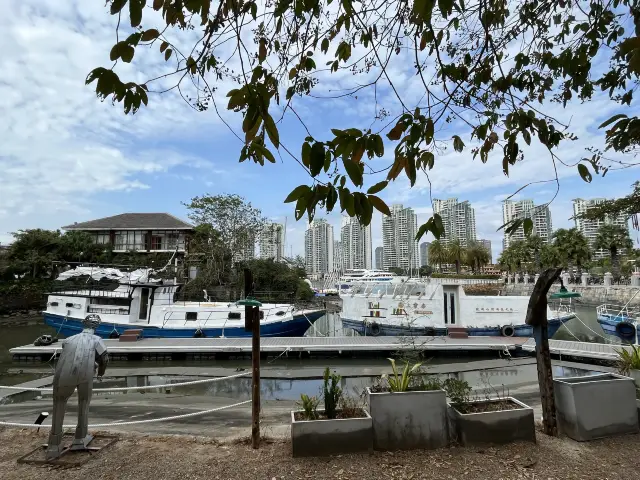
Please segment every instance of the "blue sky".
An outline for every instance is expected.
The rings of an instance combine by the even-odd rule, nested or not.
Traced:
[[[99,102],[84,80],[91,68],[108,65],[108,52],[114,41],[114,20],[101,2],[28,0],[0,3],[0,112],[0,128],[3,133],[0,149],[0,242],[8,243],[13,231],[26,228],[58,228],[67,224],[125,212],[169,212],[185,219],[187,213],[181,203],[204,193],[236,193],[242,195],[275,221],[287,222],[287,253],[302,254],[305,220],[294,222],[292,205],[281,203],[293,187],[310,181],[301,167],[283,152],[277,164],[262,167],[248,162],[238,163],[240,144],[212,111],[197,114],[175,95],[151,96],[149,108],[126,117],[119,106]],[[457,197],[471,202],[475,209],[478,237],[491,239],[495,259],[501,247],[501,200],[529,181],[554,178],[552,160],[535,142],[525,152],[525,160],[512,168],[512,176],[504,177],[499,156],[492,156],[486,165],[472,159],[468,147],[461,155],[449,149],[436,155],[436,166],[430,175],[433,198]],[[558,167],[561,189],[551,208],[554,228],[571,227],[571,198],[616,197],[629,193],[631,183],[640,177],[638,168],[613,172],[586,185],[578,176],[576,168]],[[362,92],[358,99],[324,100],[296,100],[295,107],[316,138],[328,139],[330,127],[369,127],[374,109],[372,92]],[[586,105],[574,104],[565,110],[554,104],[546,109],[570,126],[580,139],[562,146],[558,155],[569,164],[586,155],[586,146],[602,146],[602,134],[596,126],[615,112],[633,113],[635,108],[620,109],[600,95]],[[428,180],[422,175],[413,189],[401,178],[381,195],[388,203],[400,203],[415,208],[422,222],[431,214]],[[120,68],[119,73],[140,81],[166,67],[156,52],[137,55],[132,64]],[[415,78],[399,58],[389,69],[394,85],[409,98],[421,93]],[[282,142],[297,153],[305,132],[299,124],[287,118],[279,125]],[[317,91],[321,94],[363,81],[345,71],[333,76],[323,77]],[[554,182],[533,186],[520,193],[517,198],[531,198],[538,203],[548,202],[556,192]],[[389,89],[382,85],[377,94],[381,105],[395,113],[399,108]],[[440,132],[445,140],[455,130],[470,147],[469,132],[455,122]],[[381,215],[375,214],[372,226],[374,248],[381,243]],[[371,161],[373,169],[387,166],[394,144],[388,143],[385,157]],[[223,116],[237,129],[241,117],[226,111]],[[336,228],[339,224],[340,213],[327,216]],[[366,178],[369,186],[383,178]],[[226,84],[220,90],[232,88]]]

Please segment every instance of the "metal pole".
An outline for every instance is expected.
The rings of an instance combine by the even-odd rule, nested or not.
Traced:
[[[259,422],[260,408],[260,317],[259,308],[247,305],[245,307],[245,328],[250,327],[252,334],[252,447],[255,449],[259,448],[260,438]],[[251,271],[248,269],[244,269],[244,293],[246,298],[253,293],[253,280]]]

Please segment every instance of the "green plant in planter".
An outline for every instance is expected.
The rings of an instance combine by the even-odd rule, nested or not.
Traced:
[[[389,388],[392,392],[404,392],[408,390],[411,380],[413,374],[421,367],[422,363],[417,363],[412,366],[406,361],[402,374],[399,374],[394,359],[389,358],[393,372],[393,376],[382,376],[388,380]]]
[[[454,406],[458,406],[470,402],[470,397],[471,388],[468,383],[468,382],[453,378],[448,378],[442,383],[442,387]]]
[[[323,380],[324,378],[323,393],[325,409],[325,413],[328,419],[336,419],[337,408],[342,396],[342,390],[339,385],[342,376],[330,372],[330,369],[327,367],[324,372]]]
[[[314,420],[318,419],[317,408],[319,404],[320,399],[315,396],[310,397],[305,394],[301,394],[301,404],[303,411],[303,415],[305,420]]]
[[[625,349],[621,349],[616,351],[618,355],[618,360],[616,365],[619,372],[623,375],[628,375],[631,370],[640,370],[640,349],[634,345],[631,345],[633,351],[629,351]]]
[[[429,376],[416,377],[412,377],[417,380],[410,382],[410,389],[413,390],[428,391],[432,391],[439,390],[443,388],[443,382],[437,377],[433,375],[427,375]]]

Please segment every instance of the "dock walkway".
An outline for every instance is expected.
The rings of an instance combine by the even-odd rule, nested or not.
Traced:
[[[561,355],[585,359],[604,360],[610,360],[614,361],[618,359],[618,351],[624,348],[631,351],[631,347],[617,344],[612,344],[594,343],[573,341],[557,340],[549,340],[550,354]],[[521,349],[527,352],[535,352],[535,341],[531,338],[521,345]]]
[[[431,337],[422,336],[411,338],[411,342],[397,337],[275,337],[261,338],[261,353],[279,355],[284,353],[335,354],[349,353],[353,354],[380,353],[415,350],[428,351],[501,351],[518,349],[527,339],[511,337],[472,337],[461,339],[445,337]],[[105,340],[110,355],[135,358],[160,355],[176,356],[193,355],[239,355],[251,353],[251,338],[171,338],[167,339],[151,338],[129,343],[116,340]],[[61,343],[57,343],[47,346],[27,345],[13,348],[9,350],[14,359],[29,358],[39,358],[48,359],[61,349]]]

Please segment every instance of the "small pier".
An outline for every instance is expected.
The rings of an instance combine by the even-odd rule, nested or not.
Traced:
[[[625,349],[631,351],[631,346],[618,344],[608,344],[558,340],[549,340],[550,354],[557,355],[579,359],[584,359],[606,361],[614,361],[618,359],[618,350]],[[528,339],[521,347],[524,352],[535,352],[535,339]]]
[[[285,355],[298,357],[340,355],[351,357],[380,355],[403,351],[459,351],[464,352],[515,351],[520,349],[526,338],[504,337],[484,337],[454,338],[439,336],[431,337],[425,336],[405,338],[393,337],[355,337],[261,337],[261,351],[264,357]],[[136,342],[121,342],[117,340],[104,340],[111,358],[124,360],[159,359],[225,359],[234,356],[247,356],[251,354],[251,338],[177,338],[159,339],[141,339]],[[61,342],[46,346],[27,345],[9,349],[14,360],[25,360],[48,361],[58,353],[61,348]]]

